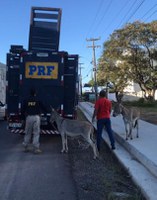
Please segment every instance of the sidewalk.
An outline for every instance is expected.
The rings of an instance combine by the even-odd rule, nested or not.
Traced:
[[[125,141],[125,134],[124,123],[121,116],[116,117],[111,117],[113,131],[115,132],[116,145],[116,149],[114,153],[130,174],[135,183],[140,187],[145,197],[149,200],[157,200],[157,126],[146,122],[141,120],[139,122],[139,138],[134,137],[137,135],[133,132],[133,140]],[[82,110],[89,121],[91,121],[92,116],[94,107],[92,103],[86,102],[80,102],[79,105],[80,109]],[[103,136],[104,140],[109,144],[109,142],[107,134],[104,129]],[[96,129],[96,122],[93,124]]]

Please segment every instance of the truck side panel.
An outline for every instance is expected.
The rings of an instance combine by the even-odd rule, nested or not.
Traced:
[[[64,75],[64,116],[75,118],[75,115],[76,107],[78,103],[78,55],[68,55],[65,60]]]
[[[8,115],[12,114],[10,113],[18,114],[18,110],[19,94],[19,85],[20,81],[19,77],[20,65],[20,57],[18,55],[14,54],[15,55],[9,54],[7,54],[7,64],[8,68],[6,77],[7,81],[6,96],[7,114]]]

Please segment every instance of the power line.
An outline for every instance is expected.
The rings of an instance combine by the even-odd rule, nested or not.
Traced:
[[[129,9],[126,14],[122,19],[117,27],[118,28],[122,23],[129,13],[133,8],[137,1],[138,0],[135,0],[129,8]]]
[[[89,34],[89,33],[93,32],[94,29],[94,33],[96,29],[97,31],[97,29],[103,21],[104,18],[107,13],[108,12],[113,0],[110,0],[108,4],[107,5],[106,9],[103,10],[103,14],[104,13],[99,20],[97,24],[95,24],[95,23],[98,18],[98,13],[99,15],[100,11],[103,7],[102,4],[103,6],[104,0],[102,0],[100,3],[98,8],[96,14],[94,21],[91,25],[87,35],[86,37],[87,39],[87,37]]]
[[[146,22],[149,18],[151,18],[156,12],[157,14],[157,10],[155,10],[150,16],[145,19]]]
[[[111,0],[106,8],[106,10],[104,10],[104,15],[102,16],[97,24],[97,27],[96,25],[95,30],[99,27],[101,23],[102,23],[105,16],[109,10],[111,5],[113,1],[114,0]]]
[[[91,69],[87,72],[87,74],[81,79],[84,79],[88,77],[90,72],[94,71]]]
[[[104,30],[103,33],[107,31],[110,27],[110,25],[111,27],[113,20],[114,22],[115,16],[117,20],[117,16],[119,16],[128,4],[129,1],[126,1],[126,2],[123,6],[115,15],[112,19],[111,22],[109,22],[107,26]],[[131,1],[132,0],[130,0],[130,1]]]
[[[94,19],[93,22],[92,22],[88,32],[87,35],[88,36],[91,31],[92,27],[93,29],[93,25],[96,21],[99,13],[100,13],[100,8],[101,10],[102,6],[104,0],[101,0],[101,1],[98,8]]]
[[[93,28],[93,25],[96,21],[98,17],[99,12],[100,14],[100,9],[104,6],[102,6],[104,2],[104,0],[101,0],[101,1],[96,12],[96,14],[93,21],[92,22],[88,31],[87,30],[86,39],[87,37]],[[83,47],[85,45],[85,41],[84,40]]]
[[[157,6],[157,4],[156,4],[148,10],[141,18],[142,20],[146,15],[147,17],[147,14]]]
[[[122,19],[119,25],[124,21],[126,21],[125,23],[129,22],[130,19],[135,15],[145,2],[145,0],[135,0],[132,2],[128,0],[127,3],[123,4],[124,6],[118,11],[120,12],[116,11],[118,12],[116,13],[120,13],[115,16],[120,16],[121,12],[126,10],[126,4],[127,6],[129,2],[129,7],[126,14],[125,15]],[[154,7],[156,8],[157,4],[156,4],[146,12],[141,18],[145,18],[147,20],[151,17],[157,12],[156,10],[153,12]],[[103,1],[101,1],[98,8],[94,19],[94,23],[96,23],[96,20],[98,20],[99,13],[97,12],[100,12],[100,5],[102,9]],[[108,27],[107,26],[107,30],[113,23],[117,18],[116,18],[112,20],[112,24],[111,22]],[[103,20],[102,20],[104,17],[106,13],[104,11],[104,15],[102,16],[101,17],[101,22],[103,22]],[[106,5],[108,5],[106,9],[110,7],[109,6],[111,3],[111,1],[109,5],[109,3]],[[97,27],[101,24],[99,23],[98,22]],[[92,26],[94,29],[93,23]],[[96,56],[98,53],[97,51]],[[105,31],[106,33],[106,28]],[[151,15],[148,15],[149,14]]]
[[[126,23],[129,22],[129,21],[135,14],[143,4],[145,1],[146,0],[142,0],[138,6],[133,12],[127,20]]]

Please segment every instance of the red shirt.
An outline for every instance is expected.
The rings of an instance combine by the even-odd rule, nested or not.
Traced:
[[[100,98],[96,101],[95,105],[95,109],[97,110],[96,114],[97,112],[97,119],[108,118],[110,118],[110,114],[112,106],[111,101],[106,98]]]

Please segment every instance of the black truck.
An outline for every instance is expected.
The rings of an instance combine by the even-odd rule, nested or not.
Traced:
[[[55,8],[32,7],[31,14],[31,18],[29,38],[29,45],[28,50],[24,49],[22,45],[11,45],[10,51],[7,54],[7,69],[6,108],[6,114],[8,123],[8,127],[12,132],[17,133],[23,132],[24,126],[24,122],[22,110],[24,101],[29,95],[30,88],[36,89],[38,98],[40,99],[46,108],[47,112],[42,114],[41,119],[41,133],[48,134],[58,133],[56,131],[49,121],[52,107],[59,110],[58,111],[63,117],[72,119],[76,118],[78,99],[78,55],[69,54],[65,51],[59,51],[59,42],[61,18],[61,9]]]

